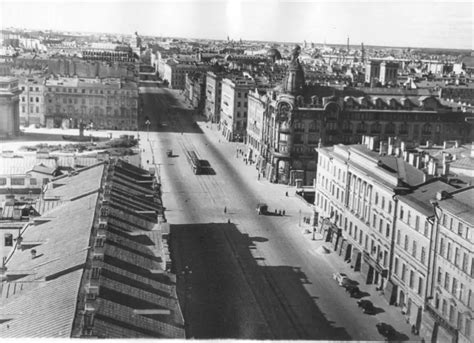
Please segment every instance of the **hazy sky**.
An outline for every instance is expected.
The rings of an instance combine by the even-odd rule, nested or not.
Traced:
[[[299,42],[305,40],[309,42],[345,43],[349,35],[351,44],[382,45],[420,47],[437,47],[473,49],[474,13],[473,1],[468,0],[459,2],[449,1],[354,1],[335,2],[312,0],[307,1],[279,0],[228,0],[122,1],[99,0],[95,1],[20,1],[0,0],[0,26],[4,28],[13,26],[26,28],[98,32],[132,33],[137,30],[140,34],[184,37],[226,39],[228,34],[232,39],[267,40]]]

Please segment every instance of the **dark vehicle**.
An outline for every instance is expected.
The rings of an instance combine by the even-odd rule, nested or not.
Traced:
[[[200,174],[202,170],[201,162],[194,151],[186,151],[186,155],[189,163],[190,163],[193,170],[194,174]]]
[[[352,285],[348,285],[346,286],[346,290],[350,295],[350,296],[355,298],[360,297],[360,296],[362,293],[359,288],[358,286]]]
[[[257,206],[256,210],[260,216],[260,214],[266,214],[268,212],[268,208],[267,204],[263,203],[259,203]]]
[[[168,149],[167,152],[166,151],[168,157],[172,157],[173,156],[173,152],[172,149]]]
[[[390,325],[382,322],[376,324],[376,327],[379,333],[383,336],[388,340],[392,340],[396,337],[397,333],[395,329]]]
[[[363,309],[363,313],[367,314],[372,315],[376,313],[375,308],[370,300],[360,300],[358,301],[357,302],[358,306],[362,308]]]

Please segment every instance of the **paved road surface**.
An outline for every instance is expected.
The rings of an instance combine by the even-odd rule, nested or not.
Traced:
[[[164,90],[143,96],[145,111],[156,127],[157,132],[150,131],[148,142],[142,131],[142,147],[146,149],[141,160],[154,162],[161,175],[166,216],[171,226],[172,254],[178,276],[179,294],[187,324],[187,336],[198,338],[308,339],[333,340],[383,340],[375,327],[376,323],[383,321],[392,325],[400,332],[400,339],[414,339],[399,310],[388,306],[372,286],[362,285],[362,279],[334,254],[319,254],[318,249],[324,242],[311,240],[298,226],[301,216],[310,215],[310,209],[294,196],[294,190],[285,186],[270,184],[262,180],[257,180],[255,167],[246,165],[236,154],[237,144],[224,142],[213,128],[207,123],[194,124],[190,110],[175,101],[177,94]],[[363,315],[356,303],[332,278],[333,271],[343,271],[361,283],[360,288],[367,292],[380,313],[374,316]],[[193,150],[204,160],[208,161],[215,174],[205,175],[194,175],[184,154],[186,150]],[[272,209],[286,209],[286,216],[258,216],[254,206],[264,200]],[[173,148],[174,157],[166,157],[167,148]],[[153,113],[158,113],[159,118],[153,117]]]

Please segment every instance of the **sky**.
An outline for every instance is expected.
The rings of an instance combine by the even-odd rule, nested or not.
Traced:
[[[393,1],[386,0],[372,1],[349,0],[342,2],[311,0],[167,0],[139,0],[135,1],[103,0],[94,1],[0,0],[0,28],[14,27],[55,30],[131,34],[136,31],[140,34],[189,38],[234,39],[291,42],[309,42],[333,44],[345,44],[348,36],[351,44],[377,45],[407,47],[423,47],[473,49],[474,43],[474,3],[469,0],[459,1],[409,0]]]

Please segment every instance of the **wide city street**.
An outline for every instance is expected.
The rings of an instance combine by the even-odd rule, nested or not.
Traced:
[[[225,142],[218,132],[216,126],[197,118],[192,110],[186,105],[178,90],[142,88],[143,110],[140,129],[142,161],[145,168],[155,168],[161,179],[166,218],[171,230],[171,252],[178,279],[178,291],[187,325],[187,337],[200,338],[283,339],[351,340],[383,340],[383,336],[377,331],[376,324],[382,322],[390,324],[398,331],[400,340],[419,340],[418,336],[413,336],[398,307],[389,306],[373,285],[365,285],[360,276],[349,268],[335,252],[325,253],[321,246],[331,247],[317,234],[314,241],[311,234],[305,233],[302,218],[310,215],[310,207],[296,196],[294,188],[273,184],[257,177],[255,165],[247,165],[237,151],[244,144]],[[359,282],[359,287],[374,304],[378,312],[374,315],[364,314],[357,304],[357,299],[352,298],[331,277],[337,271],[345,272],[352,279]],[[204,175],[195,175],[185,155],[185,151],[194,151],[200,159],[209,162],[209,171]],[[270,211],[285,210],[285,215],[257,215],[256,206],[260,202],[267,203]],[[149,131],[144,125],[145,117],[150,120]],[[167,156],[168,149],[172,149],[172,156]]]

